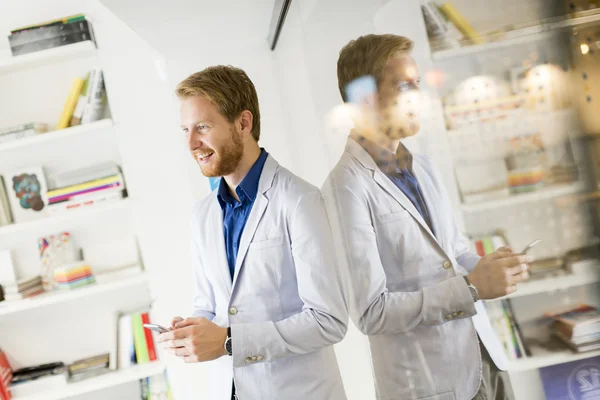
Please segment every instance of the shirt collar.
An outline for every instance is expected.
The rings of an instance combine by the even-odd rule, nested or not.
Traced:
[[[253,202],[257,196],[259,182],[262,171],[267,158],[268,154],[264,148],[261,148],[261,154],[244,178],[236,188],[236,192],[241,203]],[[231,194],[224,179],[221,179],[218,190],[217,197],[222,208],[224,208],[226,203],[232,205],[238,202]]]
[[[379,168],[384,172],[399,172],[406,169],[412,171],[413,156],[407,148],[400,142],[396,153],[388,150],[378,145],[374,142],[362,136],[358,136],[357,141],[363,148],[373,159]]]

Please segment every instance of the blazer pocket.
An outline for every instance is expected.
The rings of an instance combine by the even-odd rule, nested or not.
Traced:
[[[248,251],[263,249],[271,247],[282,246],[285,242],[285,236],[282,236],[270,239],[251,242],[248,248]]]
[[[386,223],[395,221],[410,217],[412,217],[409,212],[403,209],[403,210],[385,214],[379,215],[376,216],[376,220],[380,223],[384,224]]]

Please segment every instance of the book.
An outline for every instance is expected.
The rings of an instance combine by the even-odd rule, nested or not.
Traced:
[[[7,189],[4,179],[1,175],[0,178],[0,226],[11,224],[13,220],[10,206],[9,201]]]
[[[61,202],[48,206],[48,214],[52,215],[86,207],[90,207],[104,204],[119,201],[123,198],[123,192],[120,188],[116,188],[119,189],[114,191],[110,190],[106,190],[96,193],[89,194],[81,196],[76,196],[65,202]]]
[[[117,186],[122,186],[123,179],[120,173],[115,175],[81,183],[48,191],[47,196],[50,204],[61,201],[68,200],[71,196],[89,193],[89,192]]]
[[[485,43],[481,37],[469,23],[464,17],[450,2],[446,2],[439,7],[440,12],[458,28],[465,38],[470,40],[474,44],[480,44]]]
[[[36,133],[43,133],[47,132],[48,128],[47,124],[31,122],[25,124],[15,125],[3,128],[0,128],[0,138],[7,135],[13,134],[17,134],[23,132],[33,131]]]
[[[117,358],[117,369],[124,369],[133,365],[131,358],[132,348],[134,348],[133,329],[133,324],[131,315],[120,315],[118,319]]]
[[[133,314],[131,318],[132,322],[132,326],[134,341],[137,364],[144,364],[149,362],[149,358],[148,349],[144,332],[145,328],[143,326],[142,322],[141,313],[138,312]]]
[[[11,52],[13,56],[18,56],[34,52],[72,44],[84,41],[93,41],[93,36],[91,32],[87,31],[83,31],[79,32],[74,32],[46,39],[30,42],[15,46],[11,46]]]
[[[68,127],[72,116],[75,110],[76,105],[84,85],[84,79],[78,77],[73,80],[72,86],[66,101],[58,123],[56,129],[58,130],[63,129]]]
[[[83,86],[78,100],[74,111],[69,124],[71,126],[76,126],[80,124],[86,105],[88,101],[88,94],[89,72],[85,78]]]
[[[89,77],[87,103],[85,104],[83,114],[80,123],[85,124],[96,121],[102,118],[105,110],[106,100],[106,94],[102,70],[98,67],[94,67],[90,72]]]
[[[482,240],[476,240],[475,246],[476,245],[477,254],[482,257],[485,256],[485,252]]]
[[[0,400],[11,400],[11,394],[8,389],[8,387],[12,381],[12,377],[13,371],[7,357],[6,353],[0,349]]]
[[[544,315],[556,321],[553,326],[554,329],[559,331],[571,341],[577,340],[578,338],[589,335],[593,335],[600,332],[600,312],[596,308],[586,304],[582,304],[577,306],[555,311],[546,312]]]
[[[67,23],[79,21],[86,19],[84,14],[76,14],[51,20],[42,22],[35,24],[29,25],[11,30],[11,35],[22,31],[29,30],[60,23]]]
[[[155,346],[152,333],[149,329],[144,329],[149,358],[149,361],[156,361],[157,359],[156,353]],[[150,322],[149,316],[148,312],[144,312],[140,314],[142,319],[142,324],[149,324]]]
[[[118,165],[112,162],[106,162],[108,163],[103,163],[80,168],[59,174],[50,175],[48,180],[50,189],[53,190],[80,184],[117,175],[120,171]]]
[[[75,19],[58,21],[48,24],[12,32],[8,37],[9,45],[12,47],[47,39],[64,36],[70,34],[85,32],[91,35],[91,24],[84,19],[77,18]]]
[[[491,238],[490,237],[486,237],[482,239],[484,251],[484,254],[487,255],[493,252],[494,250]]]
[[[539,375],[541,379],[546,400],[562,400],[566,399],[581,400],[590,400],[600,398],[600,384],[598,380],[598,371],[600,371],[600,357],[594,357],[545,367],[539,369]]]
[[[10,172],[5,175],[8,184],[7,193],[11,208],[11,212],[15,222],[24,222],[41,218],[46,216],[47,199],[46,195],[47,189],[44,173],[41,167],[32,167]]]

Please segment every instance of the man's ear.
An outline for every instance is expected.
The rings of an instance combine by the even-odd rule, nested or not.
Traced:
[[[242,133],[246,134],[250,134],[252,130],[253,126],[253,114],[248,110],[243,110],[238,118],[238,125],[241,130]]]

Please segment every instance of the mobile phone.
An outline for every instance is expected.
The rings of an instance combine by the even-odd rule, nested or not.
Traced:
[[[522,250],[521,254],[525,255],[531,248],[535,246],[541,242],[541,240],[535,240],[529,244]]]
[[[143,326],[147,329],[151,330],[157,333],[162,333],[169,332],[169,329],[157,324],[143,324]]]

